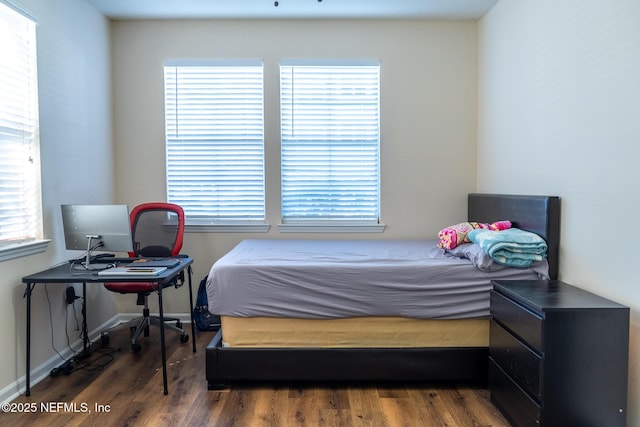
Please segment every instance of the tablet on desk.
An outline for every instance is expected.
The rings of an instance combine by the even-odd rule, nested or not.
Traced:
[[[98,276],[129,276],[136,275],[153,276],[158,275],[163,272],[168,268],[166,267],[159,267],[137,266],[129,266],[115,267],[109,268],[98,272]]]

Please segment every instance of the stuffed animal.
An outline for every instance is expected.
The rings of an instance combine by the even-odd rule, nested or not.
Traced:
[[[445,249],[452,249],[464,243],[471,243],[467,236],[469,232],[475,229],[485,229],[499,231],[511,228],[511,222],[507,220],[503,220],[492,223],[464,222],[447,227],[441,230],[438,234],[439,240],[438,247]]]

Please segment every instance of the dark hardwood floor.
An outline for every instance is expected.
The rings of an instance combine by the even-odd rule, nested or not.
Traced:
[[[414,385],[355,386],[315,385],[238,385],[219,391],[208,391],[204,377],[204,350],[214,333],[199,333],[197,337],[197,352],[193,354],[191,343],[181,344],[177,335],[167,332],[167,361],[169,394],[165,396],[162,389],[162,374],[158,330],[152,328],[150,337],[141,339],[142,349],[138,354],[131,353],[127,340],[129,331],[115,332],[109,344],[114,348],[104,348],[94,352],[85,366],[74,366],[75,371],[68,375],[48,377],[33,387],[30,398],[22,395],[3,408],[0,418],[1,426],[225,426],[439,426],[508,426],[507,422],[491,403],[486,389],[466,387],[438,387]]]

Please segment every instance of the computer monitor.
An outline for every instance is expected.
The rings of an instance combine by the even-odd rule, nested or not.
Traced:
[[[111,252],[133,252],[133,247],[129,216],[129,211],[127,205],[62,205],[61,208],[66,248],[70,250],[86,250],[86,256],[85,267],[90,268],[90,253],[95,250]]]

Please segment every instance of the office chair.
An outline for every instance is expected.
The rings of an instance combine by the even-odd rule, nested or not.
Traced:
[[[147,258],[160,257],[178,257],[183,244],[184,226],[184,210],[178,205],[169,203],[157,202],[142,204],[134,207],[130,213],[130,219],[133,244],[133,252],[129,252],[129,257],[143,257]],[[125,294],[133,293],[137,294],[137,304],[144,306],[141,318],[135,319],[102,332],[101,339],[103,344],[108,344],[108,332],[130,327],[132,331],[131,340],[132,352],[137,353],[142,347],[136,342],[141,333],[148,337],[150,325],[160,326],[160,317],[149,315],[148,296],[156,291],[157,283],[135,282],[105,282],[103,286],[110,291]],[[165,323],[165,328],[179,333],[181,342],[187,342],[189,337],[185,332],[179,319],[165,317],[164,322],[175,321],[175,325]],[[174,281],[170,282],[163,287],[173,286],[178,287],[184,283],[184,276],[182,272]]]

